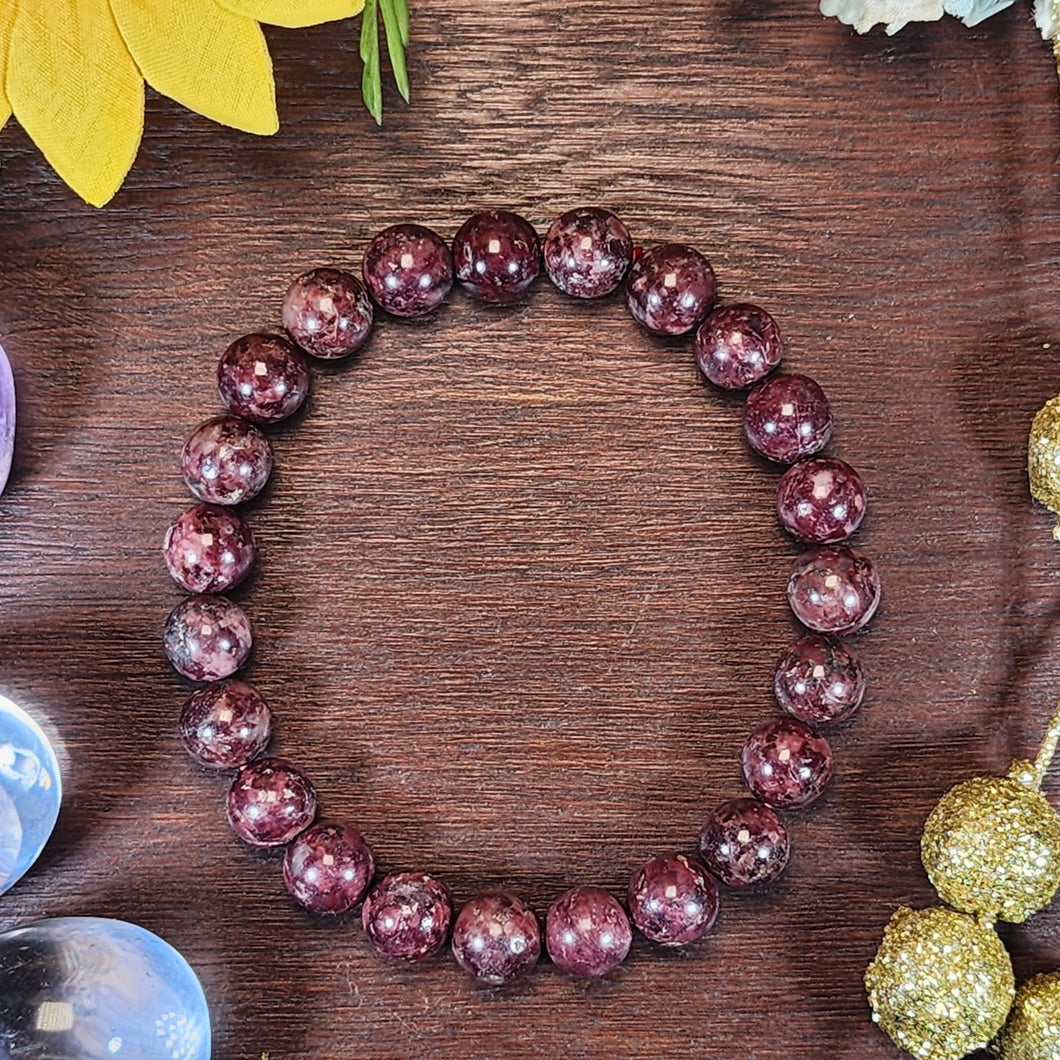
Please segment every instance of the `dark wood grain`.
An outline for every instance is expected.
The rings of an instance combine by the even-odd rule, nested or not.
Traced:
[[[241,136],[151,96],[142,152],[123,192],[101,213],[76,203],[14,124],[0,138],[0,338],[12,357],[21,400],[15,475],[0,503],[0,689],[42,717],[62,742],[67,796],[56,836],[35,871],[0,901],[0,930],[41,915],[96,914],[135,920],[176,944],[199,971],[213,1010],[216,1058],[668,1057],[881,1060],[899,1055],[870,1023],[860,977],[895,906],[933,900],[917,855],[921,821],[947,786],[1031,753],[1060,688],[1060,552],[1026,490],[1023,448],[1032,413],[1060,388],[1060,125],[1055,72],[1022,4],[971,32],[952,21],[862,40],[818,16],[814,0],[647,5],[629,0],[415,0],[409,109],[390,91],[382,132],[359,107],[355,25],[270,33],[284,128],[270,141]],[[863,713],[837,737],[838,779],[819,804],[791,819],[796,853],[781,886],[725,899],[716,932],[688,954],[662,954],[640,941],[615,980],[586,987],[543,966],[528,983],[500,992],[478,990],[449,960],[404,970],[375,959],[357,924],[311,921],[285,896],[276,857],[249,853],[224,824],[222,780],[196,769],[181,751],[175,721],[187,689],[161,656],[160,622],[179,597],[160,561],[161,532],[187,501],[177,462],[183,435],[217,407],[213,367],[232,337],[276,324],[288,279],[311,264],[352,264],[376,229],[411,218],[450,235],[474,208],[510,206],[543,227],[561,210],[586,201],[615,208],[640,240],[692,241],[714,261],[723,298],[759,300],[782,323],[790,367],[815,375],[832,398],[838,425],[832,451],[859,467],[870,487],[870,514],[857,539],[883,572],[885,606],[858,644],[871,678]],[[686,342],[656,343],[632,323],[619,301],[576,306],[542,283],[516,308],[489,312],[458,294],[425,326],[383,321],[359,363],[317,370],[309,411],[275,432],[279,472],[250,515],[263,558],[241,599],[258,631],[250,676],[279,714],[275,748],[306,765],[328,814],[357,823],[383,867],[436,871],[461,899],[498,883],[517,889],[540,913],[566,885],[590,881],[619,892],[648,855],[692,847],[705,811],[740,790],[737,756],[746,732],[773,713],[771,663],[795,632],[782,592],[794,549],[774,524],[775,471],[750,457],[739,435],[739,405],[700,383]],[[1060,907],[1006,933],[1020,976],[1060,966]]]

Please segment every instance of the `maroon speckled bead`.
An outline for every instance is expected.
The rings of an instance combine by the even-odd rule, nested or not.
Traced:
[[[866,492],[860,476],[848,463],[831,457],[817,457],[796,463],[784,473],[778,485],[776,505],[781,526],[801,541],[823,544],[838,542],[851,536],[861,524],[866,508]]]
[[[181,462],[184,480],[194,496],[205,502],[226,505],[237,505],[252,499],[263,489],[272,471],[273,463],[271,447],[260,430],[245,420],[235,416],[223,415],[208,420],[195,429],[184,445]]]
[[[709,262],[696,249],[680,244],[669,243],[656,246],[644,252],[631,266],[627,287],[627,305],[633,317],[648,330],[658,334],[678,335],[693,330],[706,316],[715,302],[717,290],[715,275]]]
[[[452,917],[451,897],[445,886],[432,876],[420,873],[402,873],[387,876],[373,887],[366,898],[362,910],[362,923],[367,936],[378,953],[384,957],[410,962],[425,960],[439,951],[446,941]]]
[[[619,902],[607,891],[593,886],[578,886],[555,899],[548,912],[546,922],[546,942],[549,955],[558,968],[570,974],[584,978],[600,978],[619,966],[626,957],[632,941],[632,930],[629,919]]]
[[[288,846],[283,863],[283,878],[288,891],[303,908],[318,915],[334,915],[348,912],[362,899],[374,874],[374,859],[371,849],[359,832],[351,827],[330,822],[322,822],[306,829]]]
[[[815,549],[798,558],[789,579],[787,593],[789,603],[797,619],[813,631],[831,634],[849,634],[863,627],[876,612],[881,594],[880,578],[871,560],[846,546]]]
[[[819,385],[807,376],[795,374],[774,375],[757,386],[748,394],[744,408],[743,424],[745,436],[752,448],[768,459],[781,463],[791,463],[820,451],[827,443],[832,433],[833,421],[827,398]]]
[[[237,776],[228,793],[226,807],[229,824],[238,836],[249,844],[260,847],[274,847],[290,842],[310,825],[315,817],[317,801],[313,786],[303,774],[285,760],[268,757],[249,764]]]
[[[218,387],[222,401],[232,412],[256,423],[273,423],[289,418],[302,405],[308,393],[310,382],[307,362],[303,353],[285,337],[252,333],[233,342],[222,356],[217,370]]]
[[[252,569],[256,555],[255,542],[249,526],[232,510],[222,506],[200,503],[187,510],[173,520],[164,535],[163,549],[166,566],[171,576],[180,586],[193,593],[222,593],[242,582]]]
[[[784,711],[810,725],[817,726],[844,721],[856,712],[862,700],[865,689],[865,675],[858,657],[841,642],[816,634],[799,638],[777,661],[774,674],[774,686],[777,700]]]
[[[538,962],[541,950],[540,929],[534,913],[516,896],[506,893],[495,893],[472,898],[460,911],[453,926],[452,950],[457,963],[468,973],[482,982],[497,985],[509,982],[530,972]]]
[[[237,680],[210,683],[195,692],[185,701],[180,718],[181,735],[188,753],[204,767],[216,769],[239,768],[254,759],[266,749],[271,735],[271,711],[262,697],[250,684]]]
[[[776,808],[793,809],[809,805],[821,795],[831,779],[833,768],[833,755],[827,740],[805,723],[795,718],[783,718],[763,724],[749,736],[742,752],[741,761],[745,781],[752,795]]]
[[[743,889],[770,883],[779,877],[788,863],[790,848],[788,833],[783,821],[772,808],[755,799],[745,797],[728,801],[719,807],[707,819],[700,834],[700,851],[705,865],[711,873],[729,887]]]
[[[629,230],[615,214],[601,208],[581,208],[568,211],[554,221],[545,237],[542,248],[546,271],[555,286],[568,295],[584,299],[602,297],[617,289],[624,279],[632,261],[633,245]]]
[[[688,945],[700,939],[714,925],[719,909],[718,889],[712,877],[700,863],[681,855],[654,858],[633,874],[628,890],[627,899],[633,922],[640,932],[651,941],[673,947]]]
[[[778,327],[769,313],[753,304],[739,303],[718,308],[710,313],[697,330],[695,342],[696,361],[701,371],[713,384],[726,389],[741,389],[753,385],[778,366],[783,356],[783,345]]]
[[[332,360],[347,357],[365,344],[372,330],[374,310],[364,285],[353,274],[334,268],[316,268],[297,277],[286,291],[282,306],[282,323],[289,336],[302,349],[319,359]]]
[[[362,265],[364,281],[375,302],[388,313],[403,318],[413,318],[429,314],[444,301],[453,284],[453,262],[450,250],[442,238],[430,229],[416,224],[399,224],[387,228],[374,237],[365,252]]]
[[[507,211],[484,211],[471,216],[461,227],[454,238],[452,254],[456,278],[464,288],[487,303],[501,304],[515,301],[530,287],[540,272],[541,263],[538,237],[530,223],[518,215]]]
[[[215,681],[230,676],[245,663],[252,647],[252,634],[249,619],[239,607],[223,596],[200,595],[187,598],[175,607],[167,617],[163,633],[164,651],[177,672],[195,681]]]

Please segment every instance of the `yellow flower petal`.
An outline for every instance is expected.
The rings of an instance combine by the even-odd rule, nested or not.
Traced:
[[[9,0],[0,4],[0,129],[2,129],[11,114],[11,107],[5,91],[5,78],[10,37],[15,15],[15,5],[14,0]]]
[[[19,0],[9,46],[6,90],[16,118],[61,177],[91,205],[101,206],[115,195],[132,164],[143,132],[144,83],[122,40],[106,0],[52,0],[29,7],[25,0]]]
[[[364,6],[364,0],[217,0],[225,7],[234,13],[248,17],[263,23],[291,28],[303,27],[350,17],[360,12]]]
[[[231,13],[213,0],[110,0],[114,15],[128,48],[147,82],[163,94],[217,122],[256,134],[274,134],[279,126],[271,61],[263,34],[256,21]]]

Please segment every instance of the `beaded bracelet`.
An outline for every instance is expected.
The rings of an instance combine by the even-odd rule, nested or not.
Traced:
[[[250,654],[251,628],[244,611],[221,594],[242,582],[256,560],[255,537],[233,507],[256,496],[272,473],[272,450],[258,426],[289,418],[306,399],[310,382],[306,353],[321,359],[345,358],[363,346],[371,331],[375,306],[400,319],[427,315],[444,301],[455,280],[486,304],[517,301],[544,268],[558,289],[577,299],[602,298],[626,282],[627,308],[649,332],[669,336],[695,332],[695,358],[704,377],[725,390],[750,389],[743,411],[743,429],[752,449],[773,462],[791,465],[778,482],[777,510],[782,526],[799,541],[819,546],[798,558],[788,582],[787,597],[796,617],[812,632],[796,641],[776,663],[773,686],[785,717],[757,727],[742,749],[742,770],[750,795],[728,801],[709,814],[699,837],[698,859],[680,854],[655,857],[633,873],[627,895],[628,913],[613,895],[595,886],[577,886],[555,900],[546,914],[545,943],[552,961],[569,974],[591,978],[606,975],[623,961],[631,945],[632,927],[664,946],[685,946],[704,936],[718,915],[718,881],[737,890],[775,881],[789,861],[789,834],[778,812],[812,804],[828,784],[834,767],[831,748],[819,729],[848,719],[861,704],[866,680],[858,657],[836,637],[862,629],[878,607],[881,586],[872,562],[843,544],[863,520],[866,499],[862,479],[848,463],[818,455],[831,438],[832,414],[820,385],[802,374],[772,374],[784,352],[778,328],[768,312],[747,303],[716,307],[716,277],[706,258],[680,243],[635,250],[626,226],[609,211],[590,207],[567,212],[551,226],[542,245],[528,221],[506,211],[480,212],[463,223],[450,247],[433,231],[413,223],[389,227],[372,240],[363,256],[363,281],[339,269],[319,268],[298,277],[286,293],[281,316],[286,335],[250,334],[230,344],[218,366],[218,387],[228,413],[204,422],[189,436],[182,455],[183,478],[199,502],[174,520],[165,535],[164,556],[173,580],[193,595],[171,610],[164,626],[164,649],[179,674],[207,685],[192,693],[181,713],[181,735],[191,756],[206,768],[239,770],[227,796],[227,817],[236,834],[254,847],[287,847],[282,866],[285,884],[299,905],[319,915],[345,913],[362,901],[362,926],[382,956],[416,962],[437,953],[449,937],[457,963],[479,980],[499,985],[530,971],[541,956],[541,932],[536,916],[518,897],[506,892],[474,896],[453,920],[450,892],[438,879],[420,872],[392,873],[371,886],[375,867],[371,849],[356,829],[337,822],[314,823],[318,802],[311,782],[286,760],[262,756],[270,739],[271,710],[251,685],[231,678]]]

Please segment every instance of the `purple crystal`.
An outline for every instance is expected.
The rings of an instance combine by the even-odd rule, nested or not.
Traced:
[[[374,311],[367,292],[358,278],[347,272],[333,268],[317,268],[301,275],[293,281],[285,295],[282,306],[282,323],[288,334],[299,347],[318,359],[333,360],[347,357],[365,344],[372,330]]]
[[[288,891],[303,908],[318,915],[334,915],[349,911],[362,899],[374,873],[374,859],[371,849],[358,831],[348,826],[323,821],[306,829],[289,846],[284,857],[283,876]]]
[[[858,709],[865,691],[865,674],[856,654],[840,642],[820,635],[813,634],[800,638],[778,659],[774,674],[774,684],[777,700],[785,712],[813,726],[831,724],[846,720]]]
[[[725,389],[743,389],[763,378],[779,364],[783,355],[783,344],[776,322],[766,311],[752,304],[738,303],[715,309],[703,322],[696,333],[695,348],[697,364],[705,376],[714,384]]]
[[[783,718],[762,725],[749,736],[743,750],[741,760],[745,781],[752,795],[774,807],[784,809],[796,809],[810,804],[822,794],[831,779],[833,768],[833,755],[827,740],[805,723],[795,718]]]
[[[439,951],[447,938],[452,915],[451,897],[442,883],[430,875],[419,873],[402,873],[388,876],[375,885],[365,900],[362,911],[362,923],[367,936],[378,953],[384,957],[410,962],[422,961]]]
[[[830,407],[821,387],[811,377],[795,374],[774,375],[751,390],[745,402],[743,424],[745,435],[752,448],[768,459],[781,463],[791,463],[820,451],[830,439],[833,423]]]
[[[847,547],[840,546],[814,550],[803,555],[796,561],[786,589],[789,603],[797,619],[810,629],[818,632],[837,635],[853,633],[867,624],[877,610],[881,594],[880,579],[871,560]]]
[[[831,457],[818,457],[795,463],[782,477],[778,485],[776,505],[779,519],[783,527],[798,540],[821,544],[834,543],[850,537],[860,525],[866,510],[866,492],[860,476],[849,464]]]
[[[712,927],[718,914],[719,900],[717,885],[702,864],[683,855],[654,858],[633,874],[628,890],[627,899],[633,923],[650,940],[666,946],[683,946],[697,941]]]
[[[218,387],[222,401],[232,412],[256,423],[270,423],[285,420],[300,408],[308,394],[310,382],[307,362],[303,353],[285,337],[260,334],[251,334],[238,339],[230,345],[222,356],[217,369]]]
[[[260,759],[246,766],[235,779],[227,795],[226,807],[229,824],[238,836],[250,845],[261,847],[274,847],[290,842],[311,824],[316,812],[316,796],[312,785],[302,773],[281,758]]]
[[[452,253],[455,275],[463,287],[485,302],[499,304],[514,302],[530,287],[540,272],[541,262],[538,237],[532,225],[519,215],[506,211],[484,211],[474,215],[464,222],[454,238]]]
[[[16,395],[13,375],[8,358],[2,346],[0,346],[0,494],[2,494],[8,479],[13,458],[14,448],[16,416]]]
[[[615,214],[601,208],[582,208],[567,211],[553,223],[546,236],[542,248],[546,271],[557,288],[570,296],[585,299],[602,297],[614,291],[623,281],[632,261],[633,245],[628,229]]]
[[[208,420],[195,429],[185,444],[181,461],[184,480],[193,494],[204,502],[226,505],[237,505],[251,499],[261,491],[270,476],[273,464],[271,448],[261,431],[245,420],[235,416],[223,415]]]
[[[232,510],[222,506],[200,503],[185,511],[172,522],[166,532],[163,544],[164,557],[167,568],[174,581],[191,593],[218,593],[227,591],[242,582],[252,569],[256,555],[255,542],[249,526]]]
[[[541,950],[540,929],[534,913],[516,896],[506,893],[495,893],[472,898],[460,911],[453,926],[452,949],[456,961],[465,971],[482,982],[497,985],[509,982],[530,972],[538,962]]]
[[[178,604],[167,617],[163,634],[164,651],[177,672],[195,681],[214,681],[230,676],[245,663],[252,645],[252,635],[249,620],[239,607],[223,596],[200,595],[191,597]]]
[[[632,940],[632,931],[629,919],[619,902],[607,891],[593,886],[579,886],[570,890],[554,901],[548,912],[546,922],[546,937],[548,953],[556,966],[569,974],[584,978],[598,978],[606,975],[620,965],[628,953]]]
[[[790,850],[789,837],[784,823],[772,808],[753,798],[738,798],[724,803],[707,818],[700,835],[700,851],[705,865],[712,874],[728,886],[738,890],[773,882],[783,872],[788,862]]]
[[[271,734],[271,711],[259,693],[250,685],[238,680],[229,680],[209,684],[193,693],[184,704],[180,719],[181,736],[188,752],[194,759],[207,768],[220,769],[240,768],[261,754],[267,747]]]
[[[656,246],[644,252],[631,266],[627,287],[627,305],[633,317],[647,329],[657,334],[678,335],[693,330],[706,316],[716,300],[716,279],[711,265],[697,250],[684,245],[671,243]]]
[[[443,239],[430,229],[416,224],[399,224],[387,228],[374,237],[365,252],[362,265],[364,281],[375,302],[388,313],[403,318],[412,318],[429,314],[444,301],[453,284],[453,262],[451,252]]]

